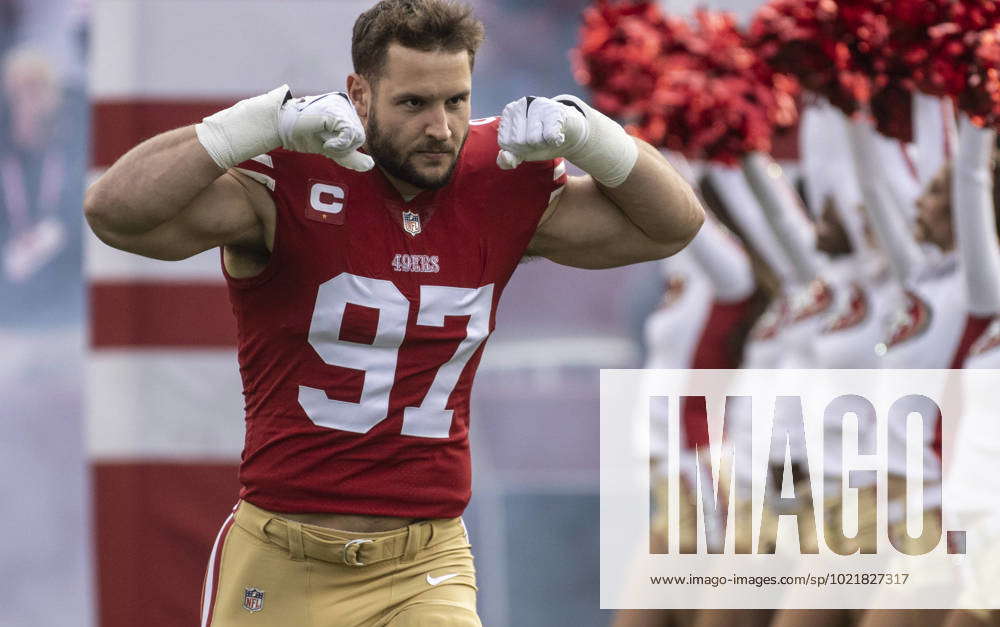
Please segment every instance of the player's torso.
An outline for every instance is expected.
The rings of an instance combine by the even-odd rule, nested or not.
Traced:
[[[499,181],[483,168],[484,159],[460,161],[449,186],[404,201],[380,171],[357,173],[334,166],[326,158],[278,151],[273,158],[249,164],[259,180],[273,168],[276,221],[272,253],[264,271],[251,279],[228,281],[239,328],[239,354],[248,426],[242,471],[244,494],[259,506],[280,511],[321,511],[421,517],[445,517],[459,514],[468,490],[468,410],[472,380],[484,343],[492,329],[499,295],[526,249],[551,190],[523,172]],[[552,164],[543,178],[552,186]],[[519,191],[500,193],[504,184]]]

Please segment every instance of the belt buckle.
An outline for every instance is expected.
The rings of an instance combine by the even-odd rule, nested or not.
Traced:
[[[343,560],[346,565],[353,566],[365,566],[364,563],[357,559],[357,554],[361,544],[373,542],[369,539],[356,539],[346,542],[343,548]],[[349,554],[349,549],[353,546],[359,547],[353,551],[353,553]]]

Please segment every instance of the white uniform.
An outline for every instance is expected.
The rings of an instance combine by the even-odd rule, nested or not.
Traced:
[[[883,322],[887,313],[888,286],[884,279],[866,277],[857,259],[853,256],[835,259],[830,263],[826,273],[833,288],[834,302],[810,345],[812,366],[818,368],[876,368],[880,366],[875,346],[884,339]]]
[[[661,262],[665,284],[664,296],[660,304],[647,319],[644,326],[644,338],[647,348],[646,368],[667,369],[685,369],[691,366],[699,337],[710,312],[713,296],[712,289],[708,279],[694,262],[689,251],[685,250]],[[667,433],[666,426],[653,415],[650,428],[650,453],[653,458],[664,460],[669,449],[663,436]],[[684,441],[683,424],[681,424],[680,438]]]
[[[946,527],[966,530],[970,557],[963,565],[964,583],[959,601],[966,607],[997,607],[999,602],[997,582],[1000,578],[1000,502],[992,496],[1000,493],[1000,473],[991,472],[1000,457],[1000,429],[992,380],[968,380],[963,388],[962,411],[950,458],[951,464],[945,479],[948,502]],[[1000,369],[1000,316],[997,316],[973,345],[962,366],[966,369]],[[971,387],[977,386],[989,386],[973,396]]]
[[[963,275],[959,272],[956,254],[939,254],[939,258],[921,273],[920,277],[889,307],[888,328],[883,341],[884,354],[881,359],[881,367],[894,369],[949,368],[960,343],[967,316],[967,308]],[[937,428],[936,421],[926,421],[924,425],[925,464],[924,469],[925,480],[940,479],[940,464],[933,450]],[[902,455],[888,458],[888,470],[890,474],[905,475],[906,461]],[[895,437],[905,441],[905,430],[896,430],[890,424],[888,436],[891,442]],[[925,506],[934,506],[938,503],[925,502]],[[927,255],[935,254],[934,250],[927,249]]]

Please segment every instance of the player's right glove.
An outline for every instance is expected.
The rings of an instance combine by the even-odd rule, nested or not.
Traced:
[[[358,151],[366,140],[363,125],[347,95],[339,92],[301,98],[291,98],[288,86],[284,85],[265,94],[238,102],[234,106],[207,117],[196,127],[198,138],[215,163],[223,168],[232,167],[246,160],[279,147],[298,152],[321,154],[350,169],[364,172],[375,166],[371,157]]]

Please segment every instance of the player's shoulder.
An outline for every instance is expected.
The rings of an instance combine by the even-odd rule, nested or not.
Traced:
[[[299,182],[315,180],[326,181],[335,179],[345,183],[358,183],[358,173],[343,167],[325,156],[291,151],[283,148],[278,148],[254,157],[235,166],[236,170],[265,185],[273,192],[279,187],[300,187]]]

